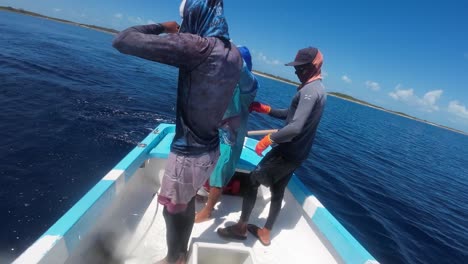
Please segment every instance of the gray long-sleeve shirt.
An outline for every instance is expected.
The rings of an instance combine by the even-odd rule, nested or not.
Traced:
[[[278,144],[275,148],[279,150],[286,158],[295,161],[302,161],[306,159],[312,146],[315,136],[324,108],[326,101],[326,95],[321,80],[317,80],[307,84],[296,93],[290,105],[289,109],[271,109],[270,116],[286,120],[286,125],[277,132],[270,135],[273,142]]]
[[[171,146],[171,151],[183,155],[197,155],[217,148],[219,144],[219,137],[218,128],[232,96],[235,87],[240,77],[240,72],[243,62],[238,50],[228,42],[215,37],[203,37],[189,33],[166,34],[160,35],[165,30],[160,24],[131,27],[119,33],[113,41],[113,46],[123,53],[174,66],[179,68],[179,74],[177,96],[176,133]]]

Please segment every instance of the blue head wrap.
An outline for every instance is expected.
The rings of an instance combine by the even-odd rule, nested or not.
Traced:
[[[228,27],[223,10],[223,0],[187,0],[183,12],[183,21],[179,32],[186,33],[196,34],[203,37],[220,37],[229,40]]]
[[[248,48],[244,46],[237,46],[238,49],[243,59],[247,65],[247,68],[250,70],[248,71],[252,71],[252,60],[250,52]]]

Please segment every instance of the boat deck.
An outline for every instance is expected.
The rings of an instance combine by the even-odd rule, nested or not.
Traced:
[[[272,232],[272,242],[270,246],[263,246],[254,236],[249,233],[247,239],[243,241],[230,241],[217,236],[216,229],[237,222],[240,216],[242,197],[227,195],[223,195],[221,200],[216,206],[211,220],[199,224],[195,224],[189,246],[194,242],[204,242],[225,245],[232,247],[247,247],[252,249],[256,263],[339,263],[339,259],[333,256],[303,214],[302,209],[289,191],[287,189],[283,202],[282,209]],[[135,233],[128,246],[128,253],[130,257],[125,263],[129,264],[138,263],[153,263],[163,258],[167,253],[165,238],[165,224],[162,212],[162,206],[158,205],[156,196],[155,196],[140,222]],[[263,226],[268,214],[270,194],[268,189],[262,186],[259,190],[256,206],[251,216],[251,223]],[[197,212],[205,205],[197,201]]]
[[[43,263],[65,263],[70,264],[93,263],[97,264],[118,263],[153,263],[165,257],[167,251],[166,244],[165,222],[162,214],[163,208],[157,202],[156,193],[160,185],[175,128],[174,125],[161,124],[130,152],[69,210],[25,251],[13,262],[18,264]],[[245,241],[229,241],[218,236],[216,232],[218,228],[235,223],[240,217],[242,197],[225,195],[216,206],[211,220],[200,224],[195,224],[189,246],[198,248],[199,258],[198,264],[213,263],[237,264],[270,263],[353,263],[378,264],[374,257],[349,233],[302,183],[294,174],[289,183],[283,201],[282,209],[272,231],[272,242],[270,246],[265,247],[250,233]],[[269,211],[270,190],[261,185],[257,197],[257,202],[249,222],[263,227]],[[254,151],[257,140],[246,138],[243,151],[237,169],[244,173],[252,170],[261,159]],[[246,250],[252,253],[254,261],[244,258]],[[197,203],[197,212],[204,204]],[[229,250],[223,251],[222,246]]]

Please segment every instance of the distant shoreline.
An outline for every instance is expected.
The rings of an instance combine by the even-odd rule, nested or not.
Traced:
[[[390,110],[374,105],[364,101],[360,100],[348,95],[335,92],[329,92],[326,94],[336,97],[365,106],[380,110],[414,120],[438,127],[444,129],[464,135],[468,136],[468,133],[452,128],[441,125],[417,118],[403,113]],[[116,34],[120,31],[114,29],[102,27],[94,25],[85,24],[57,18],[51,17],[28,11],[22,9],[18,9],[11,7],[0,6],[0,10],[22,14],[37,17],[81,27],[96,30],[104,33],[111,34]],[[299,86],[301,84],[281,77],[266,73],[253,70],[253,73],[260,76],[271,79],[291,85],[295,86]]]
[[[301,84],[297,82],[294,82],[290,80],[283,78],[282,78],[278,76],[274,76],[270,74],[262,72],[256,71],[257,70],[252,70],[253,73],[260,76],[271,79],[278,81],[295,86],[299,86]]]
[[[119,32],[118,30],[98,26],[94,25],[79,23],[67,20],[51,17],[36,13],[24,10],[11,7],[0,6],[0,11],[2,10],[4,11],[22,14],[46,19],[54,21],[72,25],[78,26],[95,30],[102,32],[111,34],[115,34]]]
[[[427,124],[434,126],[467,136],[468,134],[463,131],[441,125],[425,120],[420,119],[403,113],[390,110],[384,108],[379,106],[374,105],[364,101],[360,100],[348,95],[335,92],[327,92],[328,95],[342,99],[351,102],[356,103],[361,105],[379,110],[393,114]],[[295,86],[299,86],[300,83],[295,82],[285,79],[276,77],[269,74],[253,70],[253,73],[260,76],[278,81]]]

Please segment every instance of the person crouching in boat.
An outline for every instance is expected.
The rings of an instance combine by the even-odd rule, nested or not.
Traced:
[[[166,239],[168,251],[167,256],[158,263],[185,263],[188,244],[194,224],[195,214],[195,196],[197,191],[210,176],[219,157],[219,125],[230,102],[235,88],[239,80],[243,62],[239,52],[229,41],[228,27],[224,14],[222,0],[182,0],[181,9],[182,23],[178,32],[178,25],[175,21],[156,24],[131,27],[119,33],[114,40],[113,46],[123,53],[174,66],[179,68],[177,95],[177,105],[175,134],[167,161],[158,200],[164,207],[163,213],[166,224]]]
[[[247,47],[241,46],[238,49],[244,60],[244,65],[241,73],[241,77],[233,95],[232,100],[223,118],[223,124],[220,130],[220,151],[221,155],[209,180],[209,190],[208,201],[202,210],[196,214],[195,223],[199,223],[209,220],[213,209],[220,198],[223,190],[222,188],[228,184],[235,172],[235,169],[240,157],[243,147],[244,140],[247,133],[247,124],[249,113],[249,106],[254,101],[258,87],[258,83],[255,77],[252,73],[252,61],[250,52]]]
[[[285,126],[274,133],[267,135],[256,144],[255,152],[262,157],[262,152],[274,143],[276,145],[266,154],[250,175],[250,184],[244,196],[241,217],[237,224],[224,228],[220,228],[216,231],[221,237],[236,239],[246,239],[248,231],[258,238],[263,245],[269,245],[271,240],[270,233],[280,211],[285,189],[294,172],[309,155],[326,102],[326,94],[322,85],[321,68],[323,61],[323,56],[317,48],[309,47],[298,51],[294,61],[285,65],[295,67],[295,72],[301,83],[288,109],[273,109],[268,105],[257,102],[252,103],[250,109],[256,112],[267,114],[273,117],[285,120]],[[269,187],[272,193],[269,214],[263,229],[247,223],[255,204],[258,188],[261,184]]]

